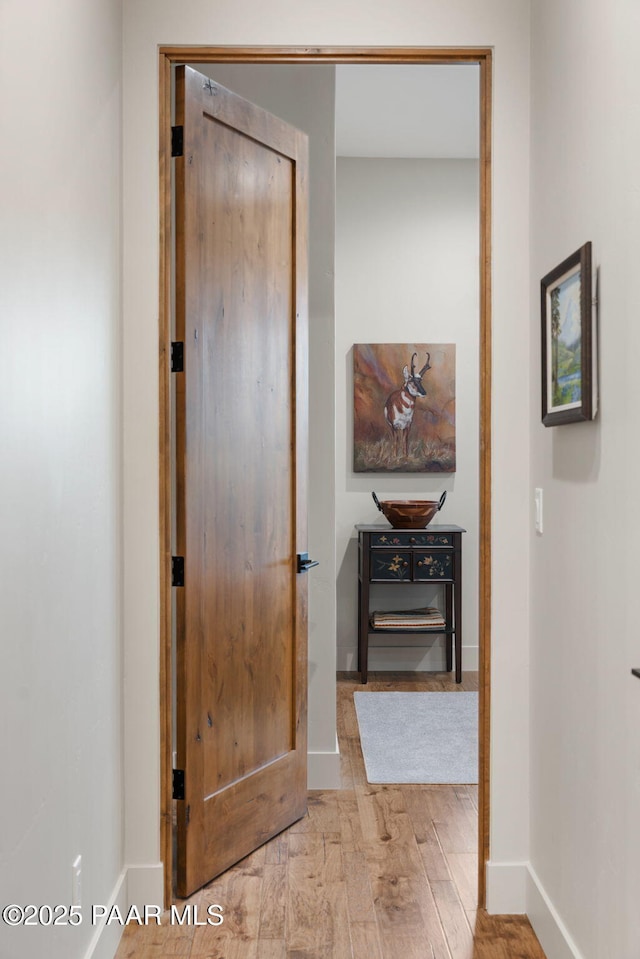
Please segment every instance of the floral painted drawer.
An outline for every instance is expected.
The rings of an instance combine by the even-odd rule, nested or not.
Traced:
[[[406,532],[391,530],[392,531],[371,535],[371,548],[389,548],[390,546],[405,547],[423,546],[428,547],[451,547],[453,543],[453,535],[448,533]]]
[[[413,555],[413,581],[442,580],[449,580],[453,579],[453,554],[444,552],[437,552],[415,551]]]
[[[399,581],[411,579],[411,552],[394,550],[378,550],[371,554],[370,567],[370,581]]]

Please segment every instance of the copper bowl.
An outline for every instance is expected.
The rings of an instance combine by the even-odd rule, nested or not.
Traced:
[[[446,490],[438,501],[408,500],[399,500],[379,501],[374,491],[372,496],[378,508],[395,529],[418,529],[427,527],[437,513],[442,507],[446,498]]]

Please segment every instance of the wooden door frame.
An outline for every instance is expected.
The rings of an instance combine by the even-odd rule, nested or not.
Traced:
[[[159,51],[159,210],[160,221],[159,298],[159,461],[160,603],[160,676],[161,856],[164,868],[165,906],[173,900],[172,697],[171,649],[172,645],[171,541],[172,490],[171,485],[171,401],[170,382],[171,314],[170,284],[171,266],[171,66],[178,63],[217,63],[436,64],[477,63],[480,69],[480,343],[479,450],[480,454],[479,619],[479,791],[478,840],[478,905],[484,907],[486,896],[485,868],[490,854],[490,676],[491,654],[491,151],[492,129],[492,50],[488,48],[398,47],[318,47],[160,46]]]

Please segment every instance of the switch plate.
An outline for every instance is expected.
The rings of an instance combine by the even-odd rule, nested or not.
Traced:
[[[543,488],[535,488],[535,528],[537,533],[542,534],[543,532]]]
[[[82,861],[82,856],[78,854],[72,865],[72,900],[71,905],[73,906],[82,907],[81,899],[82,887],[81,883]]]

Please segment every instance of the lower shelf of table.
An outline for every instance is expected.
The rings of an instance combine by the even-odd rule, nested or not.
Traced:
[[[447,662],[452,665],[444,671],[450,672],[455,671],[455,683],[461,683],[461,661],[456,647],[456,666],[453,662],[453,650],[455,627],[434,627],[426,629],[374,628],[369,626],[366,635],[360,634],[358,652],[358,670],[361,674],[361,683],[367,684],[368,666],[363,667],[363,662],[368,663],[369,651],[375,649],[406,649],[419,650],[423,647],[419,644],[414,644],[407,646],[395,643],[391,646],[384,645],[370,646],[367,638],[371,635],[385,635],[389,636],[401,635],[405,637],[409,635],[422,636],[430,635],[434,636],[446,634]],[[458,640],[454,643],[457,648]]]
[[[422,635],[455,634],[455,628],[449,627],[413,628],[377,627],[370,627],[366,630],[368,634],[374,634],[383,633],[387,634]]]

